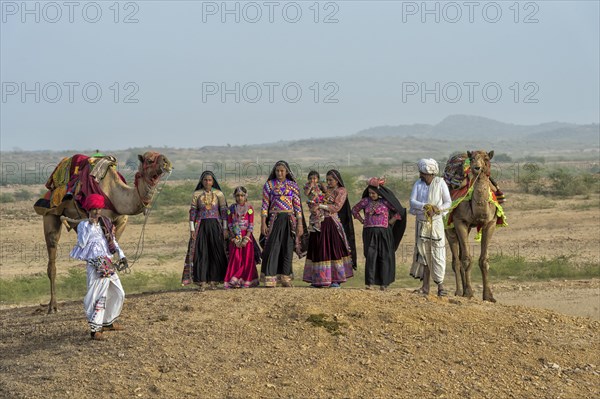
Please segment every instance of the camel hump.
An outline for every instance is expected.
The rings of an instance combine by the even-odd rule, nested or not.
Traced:
[[[90,176],[94,177],[98,181],[102,180],[105,176],[107,172],[110,167],[116,167],[117,163],[116,157],[112,156],[104,156],[99,157],[93,157],[89,159],[90,167],[91,167]]]

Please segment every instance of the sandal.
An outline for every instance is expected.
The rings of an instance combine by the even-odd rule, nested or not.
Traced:
[[[429,295],[429,292],[426,291],[421,288],[420,288],[418,289],[417,289],[411,292],[415,294],[425,295]]]
[[[98,331],[99,332],[91,332],[91,340],[99,341],[103,341],[107,339],[105,338],[107,337],[103,336],[102,332]]]
[[[124,330],[124,327],[120,324],[115,322],[107,326],[102,327],[101,332],[112,331],[120,331]]]

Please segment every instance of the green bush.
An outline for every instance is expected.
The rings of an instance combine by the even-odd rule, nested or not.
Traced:
[[[597,192],[598,184],[598,177],[588,173],[576,174],[570,172],[564,169],[557,169],[549,172],[548,176],[550,183],[548,191],[549,194],[560,196],[588,195],[592,192]]]
[[[518,182],[520,189],[527,193],[534,193],[541,190],[541,174],[542,176],[541,167],[536,163],[527,163],[523,165],[522,170],[519,174],[519,182]]]
[[[13,194],[7,193],[1,193],[0,196],[0,203],[8,203],[15,202],[15,198],[14,198]]]
[[[15,200],[20,201],[28,201],[32,199],[35,195],[29,191],[24,189],[20,189],[19,191],[15,192],[14,196]]]

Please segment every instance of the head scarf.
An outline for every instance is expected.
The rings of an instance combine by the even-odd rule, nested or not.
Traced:
[[[350,247],[353,266],[353,270],[357,270],[357,256],[355,234],[352,215],[351,208],[348,198],[347,197],[342,207],[338,213],[338,217],[339,217],[345,232],[348,243]],[[338,183],[338,187],[345,187],[343,180],[339,171],[334,169],[332,169],[327,172],[327,176],[331,175]]]
[[[306,249],[308,245],[308,241],[309,233],[307,228],[303,210],[301,206],[303,231],[303,235],[300,239],[300,246],[295,249],[296,252],[299,258],[301,258],[306,255]],[[295,178],[287,162],[283,160],[279,160],[281,161],[276,162],[272,169],[271,173],[268,177],[267,181],[274,180],[276,179],[276,170],[277,166],[284,166],[286,169],[286,179],[291,181],[296,182]],[[264,251],[266,244],[266,237],[261,233],[259,240],[260,244]],[[272,214],[268,213],[266,221],[268,226],[271,215]]]
[[[199,181],[195,189],[195,191],[197,191],[204,188],[203,185],[202,180],[208,175],[210,175],[213,179],[213,185],[212,187],[221,191],[220,185],[219,184],[213,172],[207,170],[202,173],[200,177]]]
[[[338,186],[341,187],[345,187],[344,184],[343,180],[339,171],[334,169],[330,169],[326,174],[326,176],[330,176],[330,175],[338,182]]]
[[[368,185],[377,188],[379,188],[379,186],[383,186],[385,183],[385,178],[381,178],[373,177],[368,180]]]
[[[439,172],[439,166],[437,162],[433,159],[422,159],[418,161],[418,166],[419,172],[427,174],[432,174],[437,175]]]
[[[233,193],[234,199],[236,195],[241,192],[246,198],[248,195],[247,189],[243,186],[239,186],[234,189]]]
[[[295,182],[296,181],[292,171],[291,170],[288,163],[284,160],[280,160],[274,165],[270,174],[267,180],[272,180],[276,179],[276,170],[277,166],[284,166],[286,169],[286,177],[287,179]]]
[[[405,232],[407,221],[407,212],[395,195],[391,190],[384,186],[386,180],[375,177],[368,180],[368,186],[363,192],[362,198],[369,197],[369,189],[370,189],[377,193],[380,197],[385,199],[393,208],[392,212],[397,213],[401,216],[401,220],[395,222],[393,226],[391,226],[394,239],[395,250],[397,250]]]
[[[84,207],[87,211],[89,211],[93,209],[103,209],[105,206],[105,200],[103,196],[99,194],[90,194],[85,198]]]

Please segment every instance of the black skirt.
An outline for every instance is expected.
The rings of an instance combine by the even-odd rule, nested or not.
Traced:
[[[391,228],[373,227],[368,227],[363,229],[363,238],[365,262],[365,285],[383,285],[387,286],[395,281],[395,252],[394,237]]]
[[[267,277],[271,276],[282,275],[289,276],[293,274],[292,265],[292,259],[294,248],[294,239],[292,234],[290,216],[288,213],[278,213],[275,218],[271,232],[266,241],[265,247],[262,256],[261,274]]]
[[[223,232],[219,219],[204,219],[201,220],[196,241],[196,249],[195,258],[193,264],[193,280],[195,283],[212,282],[223,282],[225,276],[227,265],[227,259],[225,251],[225,242],[223,236]]]

